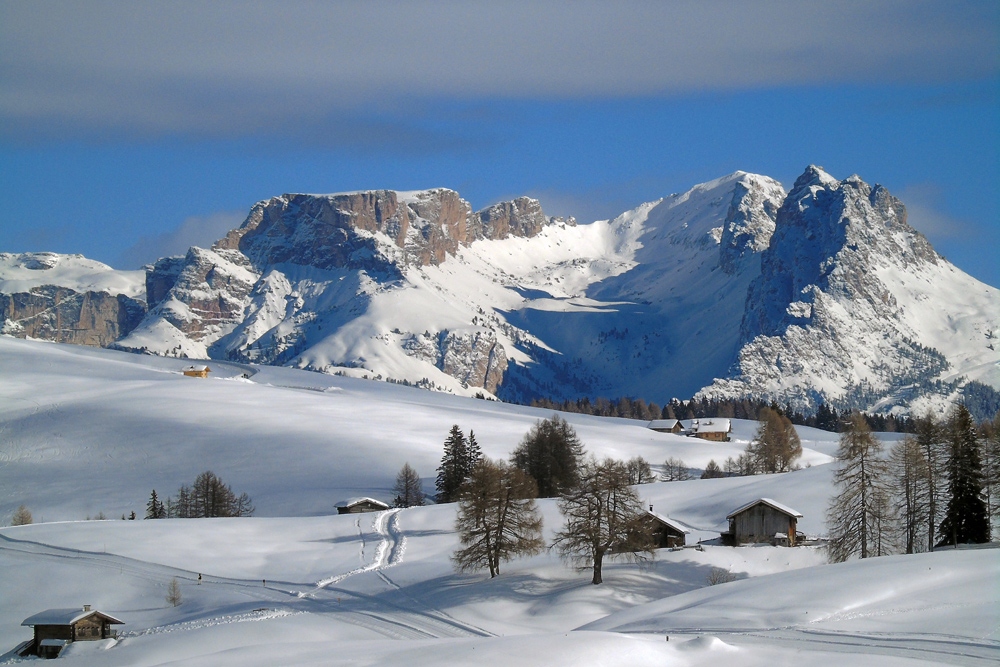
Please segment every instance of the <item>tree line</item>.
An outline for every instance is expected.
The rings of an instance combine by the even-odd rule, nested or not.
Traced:
[[[891,554],[930,551],[940,546],[989,542],[1000,518],[1000,415],[977,426],[965,405],[957,405],[945,419],[937,420],[931,413],[916,420],[916,430],[895,443],[886,456],[883,444],[862,419],[854,415],[841,437],[837,454],[838,466],[834,476],[837,492],[827,512],[830,559],[842,561],[854,556],[864,558]]]
[[[154,488],[146,505],[145,519],[183,518],[238,517],[252,516],[255,510],[249,497],[245,492],[238,495],[212,471],[206,471],[199,474],[191,485],[182,485],[175,496],[161,501]]]
[[[654,402],[647,402],[641,398],[622,397],[617,399],[597,398],[584,398],[559,401],[543,398],[532,399],[529,406],[565,412],[648,421],[659,419],[691,420],[716,417],[755,420],[764,407],[789,419],[792,424],[812,427],[832,432],[842,432],[852,411],[840,411],[822,402],[815,412],[810,414],[795,410],[789,405],[781,406],[773,401],[769,402],[758,399],[714,399],[704,398],[682,401],[675,398],[661,407]],[[914,432],[915,426],[914,420],[907,416],[898,417],[891,414],[873,414],[861,413],[871,430],[883,432]]]

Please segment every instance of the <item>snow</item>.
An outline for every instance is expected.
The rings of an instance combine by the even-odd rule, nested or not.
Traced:
[[[50,609],[36,614],[24,620],[21,624],[23,626],[46,625],[68,625],[87,617],[96,614],[100,614],[107,618],[111,623],[121,623],[121,621],[98,610],[85,610],[81,608],[72,608],[68,609]]]
[[[192,361],[0,338],[0,517],[24,502],[39,524],[0,528],[0,571],[18,575],[0,577],[0,662],[17,660],[8,652],[31,634],[20,621],[45,609],[89,604],[124,621],[116,640],[70,644],[60,659],[79,665],[241,665],[511,664],[706,665],[820,664],[915,665],[927,660],[979,665],[1000,660],[1000,595],[992,585],[1000,573],[996,550],[955,551],[827,565],[821,548],[723,547],[714,543],[731,509],[763,496],[801,509],[800,529],[812,535],[824,533],[823,515],[831,493],[829,454],[836,448],[837,435],[800,427],[799,434],[811,467],[787,474],[650,484],[637,487],[644,504],[690,527],[689,544],[705,541],[699,549],[661,550],[643,567],[613,560],[605,564],[603,585],[595,586],[551,551],[503,564],[500,577],[455,572],[449,558],[457,547],[454,504],[350,515],[331,514],[336,499],[354,496],[388,499],[396,473],[405,460],[423,473],[427,490],[451,424],[474,430],[486,455],[504,458],[544,411],[284,368],[212,362],[213,376],[194,383],[179,372]],[[649,431],[645,422],[566,414],[588,450],[598,456],[643,456],[654,464],[671,455],[696,466],[742,451],[757,425],[733,419],[733,443],[714,443]],[[165,497],[206,468],[253,497],[259,513],[254,518],[80,521],[84,514],[141,512],[152,488]],[[557,502],[538,500],[546,541],[562,526]],[[738,580],[708,588],[707,577],[714,567],[730,571]],[[166,603],[166,587],[176,579],[183,599],[177,608]]]
[[[734,510],[726,518],[730,518],[759,503],[763,503],[789,515],[800,518],[803,516],[802,513],[772,499],[768,498],[760,498]]]
[[[44,285],[55,285],[81,292],[91,291],[102,292],[145,300],[145,270],[123,271],[115,270],[105,264],[76,255],[39,252],[35,253],[0,253],[0,293],[7,294],[26,292]]]

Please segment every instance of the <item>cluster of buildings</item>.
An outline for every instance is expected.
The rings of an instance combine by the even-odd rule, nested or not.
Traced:
[[[795,546],[804,537],[797,529],[797,522],[803,515],[799,512],[777,501],[767,498],[760,498],[731,511],[727,517],[729,528],[720,535],[721,543],[726,546],[736,546],[746,544],[768,543],[777,546]],[[676,520],[655,512],[651,505],[644,518],[647,528],[652,535],[657,546],[673,548],[686,546],[686,536],[693,530]]]
[[[657,432],[672,433],[711,441],[722,442],[729,441],[732,430],[731,420],[727,418],[706,418],[681,421],[676,419],[663,419],[650,421],[646,427]]]

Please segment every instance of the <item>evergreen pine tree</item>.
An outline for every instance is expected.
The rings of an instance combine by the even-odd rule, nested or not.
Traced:
[[[157,519],[166,518],[166,512],[162,503],[160,502],[154,489],[146,506],[146,510],[145,519]]]
[[[459,490],[467,477],[470,470],[468,463],[469,458],[467,441],[459,426],[453,425],[444,444],[444,451],[438,471],[435,487],[438,493],[436,499],[438,503],[445,503],[457,501]]]
[[[958,405],[949,423],[948,492],[949,496],[944,518],[939,528],[939,544],[984,543],[989,541],[990,529],[987,508],[982,496],[983,488],[983,474],[976,431],[971,415],[964,405]]]
[[[511,456],[512,463],[535,479],[540,497],[554,497],[575,486],[578,480],[578,470],[583,454],[583,446],[574,429],[557,414],[550,419],[537,422],[524,437]]]
[[[468,478],[471,474],[476,465],[482,458],[482,452],[475,437],[474,433],[471,429],[467,441],[467,468],[465,477]]]

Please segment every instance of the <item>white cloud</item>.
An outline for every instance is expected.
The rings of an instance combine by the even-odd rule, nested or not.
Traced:
[[[123,252],[121,256],[121,266],[130,267],[138,267],[166,256],[184,254],[190,246],[209,247],[229,231],[238,227],[246,217],[246,211],[221,211],[202,216],[192,216],[185,219],[182,224],[172,231],[157,235],[141,237],[137,242]]]
[[[11,134],[27,132],[59,133],[62,127],[117,133],[244,134],[320,123],[346,111],[396,109],[408,98],[552,98],[665,95],[681,92],[837,82],[868,83],[937,81],[996,75],[996,3],[879,0],[808,3],[790,0],[751,3],[710,0],[663,2],[619,1],[402,2],[374,0],[354,3],[302,2],[261,3],[7,2],[0,7],[0,119]]]

